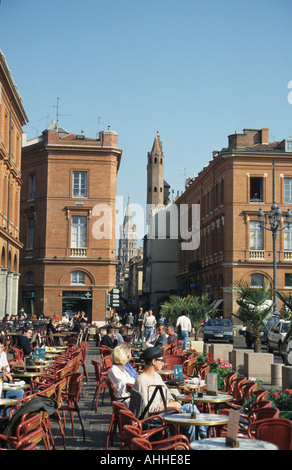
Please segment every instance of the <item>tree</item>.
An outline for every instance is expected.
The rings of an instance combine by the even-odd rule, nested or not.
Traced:
[[[209,301],[208,294],[204,294],[206,295],[198,296],[194,297],[189,295],[185,300],[186,302],[186,309],[188,310],[189,316],[193,325],[195,329],[195,340],[199,340],[199,333],[201,324],[207,317],[211,317],[216,315],[217,309],[214,305],[210,304]]]
[[[290,320],[290,324],[287,333],[283,342],[282,349],[284,351],[286,351],[288,343],[291,338],[292,334],[292,294],[288,293],[284,293],[277,290],[276,293],[277,295],[283,303],[284,306],[286,311],[285,312],[285,319]]]
[[[270,283],[268,282],[262,287],[251,287],[248,283],[240,282],[234,284],[233,288],[238,298],[236,301],[240,308],[237,314],[238,315],[232,314],[242,322],[247,325],[254,337],[254,352],[261,352],[260,328],[265,327],[264,320],[268,318],[271,314],[273,309],[273,303],[269,302],[271,298]]]
[[[161,315],[166,318],[170,323],[174,324],[179,316],[183,310],[187,311],[193,327],[195,328],[195,339],[198,340],[199,330],[200,330],[201,322],[208,316],[214,316],[217,310],[213,305],[209,305],[208,294],[201,296],[196,296],[188,295],[187,297],[171,296],[170,301],[166,302],[162,305],[161,311]]]

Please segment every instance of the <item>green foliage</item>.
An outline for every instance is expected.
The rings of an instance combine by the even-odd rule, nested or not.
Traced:
[[[236,317],[242,322],[248,326],[255,336],[254,347],[255,352],[261,352],[260,333],[260,328],[265,327],[264,320],[268,318],[272,314],[273,308],[273,303],[269,302],[272,296],[272,292],[270,290],[270,283],[268,282],[262,287],[252,287],[248,284],[243,282],[235,283],[233,288],[238,298],[236,301],[240,308],[237,315],[233,314]]]
[[[167,319],[172,324],[176,322],[177,318],[181,315],[183,310],[187,312],[192,324],[198,333],[201,324],[207,316],[214,316],[216,312],[216,308],[212,305],[209,304],[208,295],[207,295],[197,296],[188,295],[187,297],[171,296],[169,301],[163,304],[161,310],[161,315]]]

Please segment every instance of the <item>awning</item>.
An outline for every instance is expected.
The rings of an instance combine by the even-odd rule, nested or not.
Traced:
[[[223,299],[221,299],[213,301],[211,305],[215,307],[216,309],[223,301]]]

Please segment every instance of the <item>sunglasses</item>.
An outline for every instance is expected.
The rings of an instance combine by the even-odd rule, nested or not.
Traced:
[[[164,362],[164,359],[162,358],[156,358],[157,361]]]

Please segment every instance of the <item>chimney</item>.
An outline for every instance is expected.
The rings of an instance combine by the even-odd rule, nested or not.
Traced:
[[[261,131],[261,144],[269,144],[269,129],[267,128],[262,128]]]

